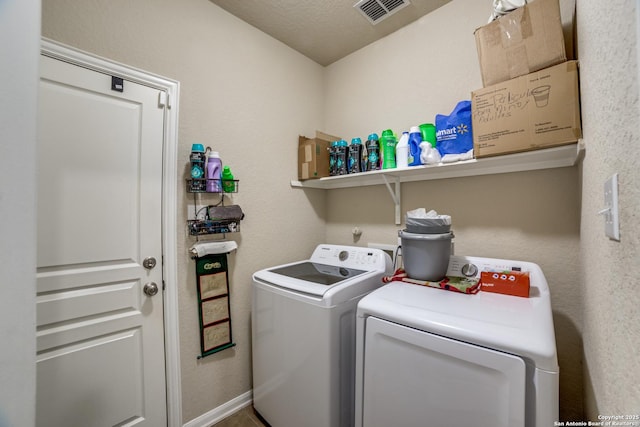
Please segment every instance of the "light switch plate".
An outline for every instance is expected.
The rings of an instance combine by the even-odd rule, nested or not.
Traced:
[[[611,239],[620,241],[619,224],[618,190],[618,174],[616,173],[604,182],[604,204],[607,209],[604,215],[605,221],[605,235]]]

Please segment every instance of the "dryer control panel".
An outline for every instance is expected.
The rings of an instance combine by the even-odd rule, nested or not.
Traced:
[[[459,256],[455,255],[450,257],[450,260],[446,276],[475,278],[479,278],[481,272],[486,271],[502,272],[505,271],[529,271],[524,264],[517,261],[510,261],[477,257]]]

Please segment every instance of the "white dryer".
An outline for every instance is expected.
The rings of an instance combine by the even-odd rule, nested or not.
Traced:
[[[473,257],[452,256],[447,276],[479,276],[480,271],[513,270],[530,272],[530,298],[518,297],[486,292],[470,295],[399,282],[393,282],[369,294],[359,302],[357,312],[356,383],[355,427],[548,427],[558,420],[558,369],[554,329],[548,284],[541,269],[534,263]]]
[[[253,275],[252,328],[253,400],[255,410],[273,427],[352,427],[355,393],[355,326],[357,302],[368,293],[383,285],[381,277],[392,272],[390,256],[378,249],[331,245],[318,245],[310,259],[258,271]]]

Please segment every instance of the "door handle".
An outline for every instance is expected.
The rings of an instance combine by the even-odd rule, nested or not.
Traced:
[[[146,269],[153,269],[156,265],[156,258],[154,257],[146,257],[143,261],[143,267]]]
[[[143,292],[148,296],[150,297],[155,296],[158,292],[159,288],[155,282],[150,282],[145,284],[143,288]]]

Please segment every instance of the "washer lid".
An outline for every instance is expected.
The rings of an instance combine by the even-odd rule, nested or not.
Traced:
[[[366,271],[346,267],[329,265],[308,261],[304,261],[299,263],[273,268],[267,271],[296,279],[306,281],[325,286],[333,285],[341,281],[352,278],[364,273]]]
[[[364,275],[372,272],[339,266],[335,266],[308,261],[309,260],[285,265],[259,271],[254,274],[254,278],[264,281],[274,286],[321,297],[326,294],[329,290],[339,287],[348,281],[353,283],[365,281]]]
[[[365,296],[358,304],[358,317],[373,316],[407,326],[439,335],[521,356],[526,360],[532,361],[538,368],[554,372],[558,371],[554,329],[549,295],[548,291],[538,292],[534,279],[542,274],[538,267],[538,272],[532,275],[531,287],[533,291],[529,298],[518,297],[486,292],[470,295],[452,292],[400,282],[393,282]],[[546,281],[541,288],[546,289]]]

